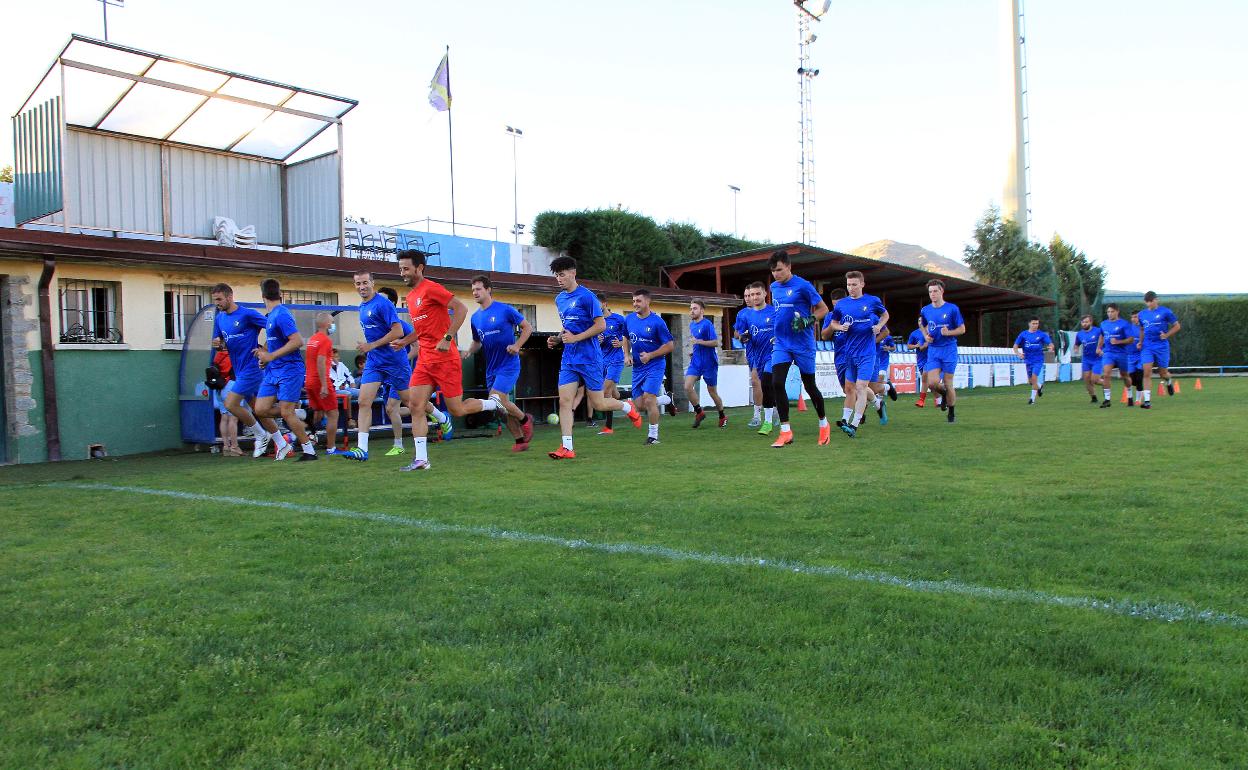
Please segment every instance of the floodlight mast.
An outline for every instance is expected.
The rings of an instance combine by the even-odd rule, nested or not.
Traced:
[[[810,30],[810,21],[819,21],[828,11],[832,0],[792,0],[797,10],[799,41],[799,65],[797,72],[799,79],[799,139],[800,149],[798,183],[799,188],[800,230],[800,242],[815,246],[816,240],[814,143],[813,122],[813,80],[819,73],[818,69],[810,67],[810,47],[817,38]]]
[[[108,24],[107,9],[110,4],[120,8],[124,8],[124,0],[98,0],[101,2],[103,10],[103,38],[105,42],[108,42]]]

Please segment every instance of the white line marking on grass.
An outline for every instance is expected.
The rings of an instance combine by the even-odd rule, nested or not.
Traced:
[[[1046,592],[975,585],[955,580],[928,580],[907,578],[881,572],[857,570],[831,565],[814,565],[783,559],[771,559],[684,550],[662,546],[623,542],[601,543],[485,526],[457,525],[380,513],[370,513],[313,505],[149,488],[91,483],[65,483],[46,484],[55,488],[132,493],[200,502],[225,503],[264,508],[272,508],[383,523],[418,529],[430,533],[464,535],[500,540],[546,545],[575,550],[654,557],[674,561],[692,562],[720,566],[755,567],[814,576],[840,578],[858,582],[890,586],[920,593],[947,594],[1058,607],[1089,609],[1121,616],[1162,622],[1191,622],[1236,628],[1248,628],[1248,618],[1231,613],[1199,608],[1179,603],[1118,600],[1054,594]]]

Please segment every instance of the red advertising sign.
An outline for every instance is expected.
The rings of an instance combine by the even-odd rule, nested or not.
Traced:
[[[916,365],[907,363],[892,363],[890,366],[889,377],[895,388],[900,393],[913,393],[917,392],[916,370]]]

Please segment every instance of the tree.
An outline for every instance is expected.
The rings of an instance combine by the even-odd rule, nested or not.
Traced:
[[[1042,245],[1025,240],[1018,222],[1010,219],[1002,219],[997,207],[991,207],[976,225],[973,244],[968,244],[964,249],[964,259],[980,282],[1060,301],[1060,282],[1050,254]],[[1054,332],[1059,328],[1059,314],[1057,306],[1019,313],[991,314],[986,320],[986,340],[1009,341],[1013,330],[1024,325],[1022,315],[1038,315],[1044,328]]]
[[[0,168],[0,183],[14,183],[14,173],[12,165],[7,165]]]
[[[677,252],[667,234],[650,218],[620,208],[577,212],[544,212],[535,219],[534,234],[535,243],[546,248],[567,253],[578,260],[578,274],[581,278],[619,283],[647,283],[653,285],[659,283],[661,266],[678,261]]]
[[[1085,313],[1099,319],[1105,281],[1105,268],[1089,260],[1084,253],[1055,234],[1050,243],[1048,249],[1057,272],[1060,284],[1060,297],[1059,304],[1061,329],[1076,329],[1080,319]]]

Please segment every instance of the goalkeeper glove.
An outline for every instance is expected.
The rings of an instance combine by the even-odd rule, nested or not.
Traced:
[[[812,316],[795,315],[792,320],[791,326],[794,331],[801,332],[814,325],[815,321],[814,317]]]

